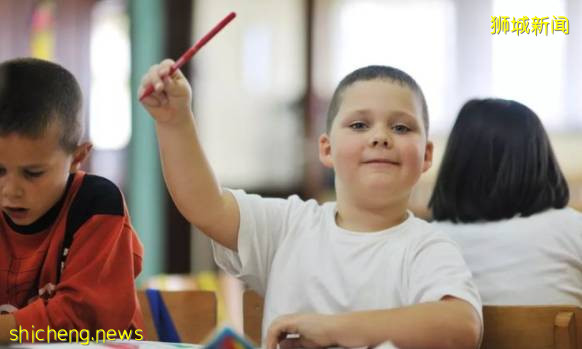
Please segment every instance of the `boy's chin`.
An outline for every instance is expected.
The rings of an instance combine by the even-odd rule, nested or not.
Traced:
[[[392,182],[388,183],[384,182],[373,182],[365,184],[361,190],[359,190],[361,196],[367,200],[372,201],[376,203],[390,203],[395,201],[399,199],[407,201],[409,197],[410,193],[410,189],[403,185],[396,185]]]
[[[391,178],[385,178],[379,177],[377,178],[370,178],[361,185],[364,191],[372,193],[380,193],[378,192],[389,194],[395,193],[400,191],[405,190],[403,183],[397,183]]]

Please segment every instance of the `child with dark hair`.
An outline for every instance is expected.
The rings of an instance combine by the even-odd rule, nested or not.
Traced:
[[[467,102],[461,109],[451,132],[429,205],[437,226],[459,243],[466,261],[472,270],[484,304],[573,304],[582,305],[582,214],[566,206],[569,199],[568,186],[557,162],[544,127],[536,114],[526,106],[515,101],[499,99],[475,99]]]
[[[186,218],[212,239],[216,262],[223,268],[240,278],[265,297],[263,328],[264,345],[272,349],[280,342],[283,347],[374,346],[389,340],[400,348],[474,348],[478,345],[481,327],[479,297],[468,270],[455,244],[445,236],[434,231],[429,224],[415,217],[407,208],[410,193],[421,174],[431,166],[433,144],[427,140],[428,116],[423,94],[412,78],[400,70],[382,66],[369,66],[354,71],[341,82],[334,95],[328,123],[329,129],[319,139],[319,158],[324,165],[334,169],[337,201],[320,205],[314,200],[305,201],[294,195],[287,199],[265,198],[238,190],[224,190],[219,186],[200,146],[191,109],[191,91],[187,81],[179,70],[169,77],[170,59],[152,67],[143,79],[140,94],[151,84],[156,92],[142,101],[155,120],[165,180],[175,202]],[[289,333],[300,338],[286,338]]]
[[[81,142],[82,130],[82,96],[78,83],[72,74],[57,64],[33,58],[21,58],[0,63],[0,209],[0,313],[0,343],[14,337],[8,333],[12,329],[44,331],[41,339],[47,341],[48,329],[107,330],[127,330],[141,328],[142,316],[137,301],[134,278],[141,272],[143,249],[131,225],[122,194],[113,183],[101,177],[84,173],[78,169],[91,150],[91,143]]]

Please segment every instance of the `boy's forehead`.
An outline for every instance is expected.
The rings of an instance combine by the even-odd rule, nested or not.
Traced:
[[[362,111],[402,112],[415,117],[421,122],[423,122],[422,113],[423,113],[421,100],[417,93],[405,85],[386,79],[373,79],[375,80],[358,81],[347,87],[343,92],[337,116],[343,116]]]
[[[51,125],[38,134],[29,134],[16,131],[0,135],[0,142],[9,148],[36,148],[48,150],[60,145],[61,131],[59,127],[55,125]]]
[[[32,138],[18,135],[13,133],[12,135],[0,136],[0,163],[2,166],[15,167],[40,167],[53,162],[55,160],[67,155],[59,143],[50,138]]]

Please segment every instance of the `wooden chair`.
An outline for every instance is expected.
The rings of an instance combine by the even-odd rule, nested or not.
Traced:
[[[182,342],[187,343],[203,343],[217,326],[217,299],[215,293],[211,291],[191,290],[184,290],[182,291],[160,291],[163,300],[172,318],[173,322]],[[148,300],[146,295],[145,290],[138,290],[138,298],[144,317],[144,340],[148,340],[155,341],[159,340],[152,318]]]
[[[246,336],[258,345],[261,345],[262,331],[261,331],[263,312],[263,298],[257,292],[250,290],[245,290],[243,293],[243,329]]]
[[[481,349],[582,349],[582,308],[574,306],[483,306],[484,324],[484,335]]]

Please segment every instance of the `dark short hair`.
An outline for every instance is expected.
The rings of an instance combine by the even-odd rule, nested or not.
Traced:
[[[332,124],[339,110],[342,100],[343,94],[346,88],[359,81],[366,81],[378,79],[396,82],[402,86],[407,87],[416,94],[420,101],[422,106],[422,115],[425,131],[428,135],[429,124],[428,107],[423,93],[420,87],[414,79],[407,73],[394,67],[377,65],[372,65],[360,68],[352,72],[342,79],[334,91],[327,114],[326,129],[328,133],[331,129]]]
[[[67,151],[72,152],[78,145],[82,132],[81,112],[82,102],[82,94],[78,83],[73,75],[60,65],[44,60],[32,58],[19,58],[0,63],[0,135],[4,136],[12,133],[16,133],[33,138],[42,136],[52,122],[58,121],[61,130],[60,145]]]
[[[562,208],[567,205],[569,198],[569,191],[567,183],[556,159],[547,134],[538,116],[526,106],[515,101],[499,99],[474,99],[467,102],[460,110],[449,138],[429,204],[435,220],[442,221],[462,222],[493,221],[510,218],[517,215],[526,217],[550,208]]]

